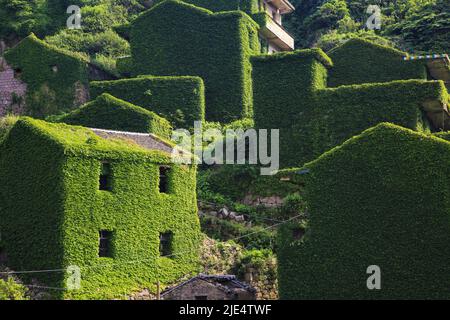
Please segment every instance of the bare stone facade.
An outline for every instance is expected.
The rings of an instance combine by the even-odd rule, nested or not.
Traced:
[[[19,114],[23,113],[25,102],[25,98],[27,87],[25,83],[15,78],[15,72],[6,62],[1,56],[0,59],[0,116],[4,116],[9,113],[15,114]]]
[[[236,280],[236,277],[232,275],[199,275],[195,277],[163,292],[161,298],[165,300],[256,300],[256,292],[254,288],[240,281]]]
[[[257,196],[251,194],[247,194],[249,195],[246,195],[242,202],[247,205],[254,206],[262,206],[270,208],[280,207],[283,203],[283,199],[279,196],[269,196],[265,197]]]

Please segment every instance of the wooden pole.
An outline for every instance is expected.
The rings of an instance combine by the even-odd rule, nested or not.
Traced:
[[[157,300],[161,300],[160,291],[160,282],[158,278],[157,283]]]

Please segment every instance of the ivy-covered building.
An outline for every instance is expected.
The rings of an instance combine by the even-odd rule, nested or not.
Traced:
[[[283,16],[293,12],[296,8],[287,0],[217,0],[213,1],[207,0],[183,0],[183,2],[189,3],[199,7],[205,8],[214,12],[222,12],[239,10],[244,12],[253,18],[259,25],[259,34],[262,52],[273,53],[283,51],[290,51],[294,49],[294,38],[284,29],[282,20]]]
[[[140,76],[136,78],[131,78],[109,81],[92,81],[90,84],[90,95],[93,100],[105,92],[113,96],[136,105],[153,112],[166,119],[176,128],[188,128],[193,127],[195,121],[205,122],[205,92],[204,83],[201,78],[194,76],[161,77],[151,76]]]
[[[253,108],[250,56],[265,51],[293,50],[294,45],[293,40],[281,26],[281,14],[291,12],[294,8],[287,0],[279,1],[252,0],[243,2],[242,7],[237,1],[187,1],[167,0],[158,3],[138,17],[126,28],[131,47],[131,56],[119,62],[119,69],[125,73],[133,75],[180,76],[199,76],[205,82],[206,108],[206,120],[228,122],[239,118],[252,116]]]
[[[0,73],[0,94],[4,96],[0,103],[0,114],[4,114],[9,112],[36,117],[43,117],[68,111],[81,105],[89,100],[89,80],[97,80],[114,79],[115,77],[92,64],[84,56],[54,47],[39,39],[32,33],[14,47],[6,51],[1,62]]]
[[[1,248],[6,253],[9,267],[18,272],[30,270],[48,270],[52,271],[31,274],[39,285],[62,288],[54,292],[62,298],[114,298],[146,287],[153,288],[158,280],[162,283],[168,283],[197,270],[200,233],[196,197],[196,166],[177,165],[172,162],[171,156],[172,146],[154,135],[88,128],[51,123],[29,118],[21,118],[10,131],[0,147],[0,216]],[[81,288],[72,291],[69,284],[76,284],[76,274],[66,273],[67,268],[73,272],[78,267],[81,273]],[[32,278],[23,273],[22,281],[27,285]]]
[[[301,187],[308,206],[308,224],[292,223],[284,225],[279,232],[278,254],[279,290],[281,299],[450,299],[450,284],[448,276],[450,272],[450,168],[450,142],[441,138],[448,138],[448,134],[436,136],[417,132],[387,123],[382,123],[352,138],[299,169],[292,169],[279,173],[287,180]],[[372,290],[367,285],[373,272],[368,270],[369,266],[378,266],[381,288]]]
[[[381,122],[390,122],[418,131],[431,131],[450,128],[450,115],[446,106],[448,102],[448,93],[444,82],[427,76],[427,64],[422,61],[404,61],[407,54],[360,39],[353,39],[326,55],[321,49],[311,49],[271,55],[252,56],[253,74],[254,119],[256,128],[267,129],[280,129],[280,162],[282,167],[299,166],[316,158],[326,151],[369,128]],[[271,81],[276,78],[276,85]]]
[[[112,96],[110,94],[104,93],[81,107],[69,113],[57,118],[57,121],[72,125],[77,125],[87,127],[114,130],[127,131],[145,133],[151,133],[166,139],[170,139],[172,132],[172,128],[169,122],[155,113]]]

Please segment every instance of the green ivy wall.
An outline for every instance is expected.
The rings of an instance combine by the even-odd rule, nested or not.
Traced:
[[[72,125],[76,125],[93,128],[146,133],[152,133],[166,139],[170,139],[172,132],[172,128],[169,122],[163,118],[152,112],[112,96],[106,93],[104,93],[92,101],[68,114],[58,118],[57,121]]]
[[[132,54],[133,67],[132,72],[137,75],[148,74],[159,76],[181,76],[188,75],[201,77],[205,83],[206,103],[206,119],[212,121],[229,122],[252,114],[252,92],[250,55],[261,52],[258,37],[258,26],[248,15],[241,11],[234,11],[215,13],[181,1],[167,0],[153,7],[134,20],[130,27],[130,42]]]
[[[309,169],[309,173],[301,177],[308,206],[309,221],[305,236],[299,240],[293,239],[293,230],[302,225],[290,224],[282,227],[279,233],[278,248],[280,299],[450,299],[450,288],[448,279],[450,255],[450,170],[448,166],[450,159],[450,142],[429,135],[420,133],[391,124],[384,123],[367,130],[321,156],[316,160],[304,166]],[[366,283],[370,275],[365,272],[370,265],[378,265],[381,270],[381,290],[368,290]]]
[[[88,60],[82,56],[56,48],[40,40],[33,33],[16,46],[5,53],[5,57],[8,63],[15,69],[20,70],[20,79],[27,84],[26,106],[25,110],[27,115],[42,118],[49,115],[61,113],[75,108],[84,103],[87,98],[88,90]]]
[[[98,137],[89,129],[61,124],[53,124],[27,118],[18,121],[1,147],[0,155],[1,199],[0,210],[2,239],[12,270],[34,270],[62,269],[74,265],[81,267],[81,290],[56,291],[55,296],[61,298],[94,298],[99,299],[124,298],[124,295],[146,287],[153,288],[158,280],[163,284],[173,282],[188,273],[198,271],[198,249],[201,237],[196,202],[196,168],[171,164],[170,155],[157,151],[149,151],[127,140],[106,140]],[[63,271],[32,275],[44,285],[68,289],[66,282],[70,275]],[[98,258],[99,230],[112,231],[112,257]],[[102,161],[107,161],[111,164],[112,191],[99,191],[99,179]],[[159,257],[159,233],[173,231],[172,257]],[[168,194],[158,193],[159,165],[171,165]]]
[[[136,105],[153,112],[170,121],[173,126],[179,128],[190,128],[194,126],[194,121],[204,121],[205,117],[205,106],[204,85],[202,80],[198,77],[181,76],[179,77],[163,77],[144,76],[136,78],[109,81],[97,81],[91,82],[90,91],[91,97],[95,98],[104,93],[108,93],[116,97]]]

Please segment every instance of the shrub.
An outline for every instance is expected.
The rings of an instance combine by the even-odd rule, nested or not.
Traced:
[[[251,268],[260,276],[258,280],[263,282],[268,281],[274,282],[277,278],[276,258],[273,252],[269,249],[251,249],[243,252],[238,264],[236,264],[235,272],[239,277],[243,279],[248,269]]]
[[[247,249],[252,249],[274,248],[275,240],[275,233],[274,231],[261,226],[247,227],[240,223],[230,221],[216,218],[211,216],[205,216],[200,219],[202,231],[207,235],[212,238],[223,241],[233,240],[240,244]]]
[[[5,139],[5,138],[7,134],[17,121],[19,118],[16,116],[8,115],[8,116],[0,118],[0,145],[3,139]]]
[[[13,278],[10,277],[6,279],[8,280],[0,279],[0,300],[27,300],[26,294],[27,290],[27,288],[20,284],[16,282]]]
[[[130,50],[128,42],[120,37],[114,31],[110,30],[97,33],[87,33],[80,30],[69,30],[65,29],[52,36],[46,37],[46,42],[64,49],[77,52],[81,52],[94,58],[96,54],[112,57],[117,57],[129,54]]]

